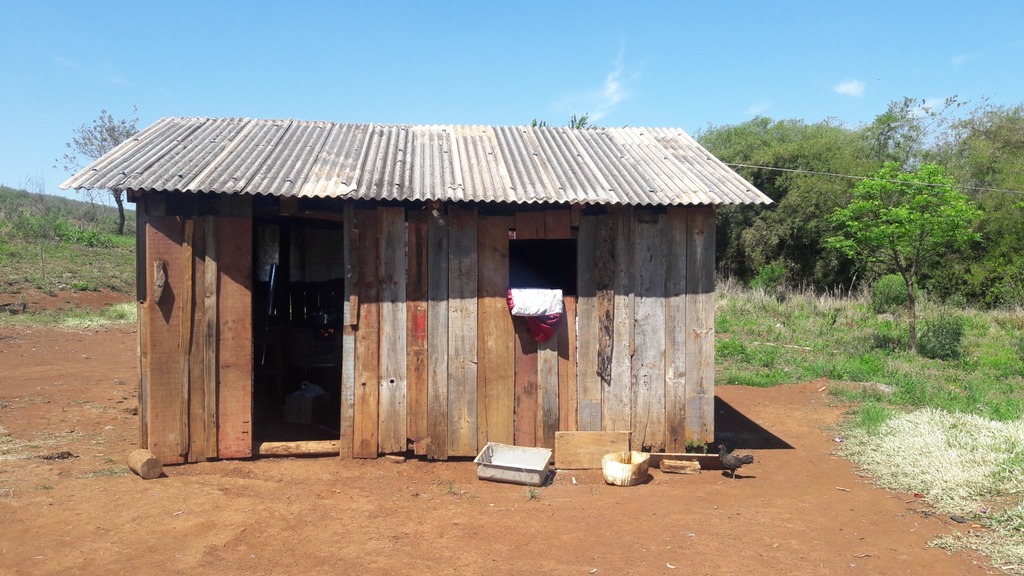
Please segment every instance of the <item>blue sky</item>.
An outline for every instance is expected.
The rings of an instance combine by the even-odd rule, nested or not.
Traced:
[[[909,97],[939,101],[953,95],[977,104],[983,97],[1003,106],[1024,103],[1024,1],[1008,1],[754,2],[629,1],[395,2],[386,1],[334,2],[52,1],[0,0],[0,132],[0,184],[54,193],[68,174],[53,167],[75,127],[93,120],[103,108],[122,118],[138,107],[140,129],[165,116],[249,117],[407,124],[526,124],[536,118],[557,126],[586,111],[598,125],[680,127],[693,134],[707,127],[742,123],[758,115],[815,122],[833,116],[853,127],[873,120],[891,101]]]

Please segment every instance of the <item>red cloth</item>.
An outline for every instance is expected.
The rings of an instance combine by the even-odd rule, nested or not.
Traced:
[[[527,324],[528,330],[532,337],[538,342],[546,342],[556,332],[558,324],[561,320],[563,314],[550,314],[552,315],[527,317]]]

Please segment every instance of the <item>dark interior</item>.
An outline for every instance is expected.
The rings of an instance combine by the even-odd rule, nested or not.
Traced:
[[[253,344],[254,366],[253,430],[256,442],[272,441],[328,440],[340,438],[341,320],[343,296],[343,253],[341,247],[341,224],[275,221],[257,222],[254,237]]]

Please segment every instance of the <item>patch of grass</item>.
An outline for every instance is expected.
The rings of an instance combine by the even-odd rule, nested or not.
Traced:
[[[933,407],[1005,420],[1024,416],[1024,345],[1019,326],[1024,326],[1020,311],[978,311],[932,302],[923,297],[919,304],[919,324],[935,326],[940,318],[960,318],[963,326],[962,347],[956,360],[933,360],[907,351],[907,318],[875,313],[866,294],[850,297],[794,291],[781,298],[768,298],[762,291],[750,290],[733,281],[720,281],[716,293],[716,363],[716,382],[763,387],[822,378],[845,381],[878,383],[894,390],[890,396],[868,391],[857,392],[863,397],[898,407]],[[844,392],[851,401],[853,392]]]
[[[84,479],[103,477],[114,477],[126,475],[129,471],[127,467],[121,466],[115,466],[89,472],[78,477]]]
[[[532,501],[539,500],[541,496],[541,492],[538,488],[534,487],[528,487],[526,491],[526,497],[527,501]]]
[[[843,454],[861,466],[878,483],[887,488],[924,494],[928,502],[942,513],[961,515],[988,528],[990,532],[977,532],[941,538],[932,544],[948,549],[970,548],[979,550],[992,558],[996,566],[1024,564],[1024,422],[1018,420],[1001,422],[975,415],[958,414],[927,408],[907,413],[892,414],[878,422],[876,430],[871,430],[878,418],[870,413],[885,409],[864,405],[848,430]]]

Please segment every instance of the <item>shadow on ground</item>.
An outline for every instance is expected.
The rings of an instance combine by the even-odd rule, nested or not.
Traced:
[[[723,444],[731,451],[735,449],[793,449],[793,446],[760,425],[717,396],[714,401],[715,417],[715,434],[714,445]]]

